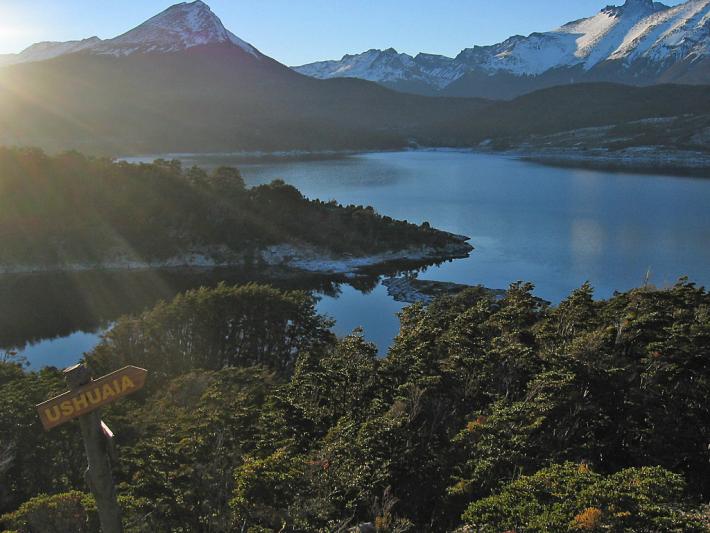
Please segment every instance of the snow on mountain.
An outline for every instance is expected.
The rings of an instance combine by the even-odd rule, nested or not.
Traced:
[[[440,87],[444,87],[454,80],[459,78],[465,72],[465,68],[455,60],[446,56],[422,53],[419,53],[414,59],[421,69],[429,78],[433,84]]]
[[[232,43],[251,55],[258,57],[258,52],[254,47],[240,39],[225,28],[220,20],[203,1],[197,0],[189,3],[185,2],[174,5],[124,34],[112,39],[104,41],[91,49],[94,53],[120,56],[134,53],[163,52],[173,52],[201,45],[221,43]]]
[[[691,1],[663,11],[642,20],[638,23],[628,32],[620,46],[610,55],[611,59],[622,59],[630,62],[642,57],[654,61],[663,61],[669,59],[682,59],[686,58],[695,59],[709,55],[710,47],[710,0],[691,0]]]
[[[627,0],[623,6],[619,7],[608,6],[595,16],[565,25],[557,31],[580,37],[576,38],[576,48],[573,55],[582,61],[587,70],[599,63],[608,59],[624,40],[629,31],[641,21],[656,13],[668,10],[668,6],[651,0]]]
[[[689,0],[673,8],[652,0],[627,0],[622,6],[608,6],[593,16],[568,23],[553,31],[513,37],[492,46],[476,46],[465,49],[454,58],[423,53],[413,56],[392,49],[372,50],[333,61],[322,61],[293,68],[302,74],[318,78],[354,77],[385,84],[395,88],[428,94],[443,92],[462,84],[470,87],[496,77],[520,78],[521,92],[539,87],[530,79],[550,79],[548,84],[565,83],[565,79],[579,81],[610,80],[633,83],[654,83],[654,77],[672,82],[696,63],[707,69],[708,62],[700,59],[710,58],[710,0]],[[17,54],[0,55],[0,66],[16,63],[41,61],[76,52],[118,56],[140,53],[169,53],[209,44],[232,44],[255,58],[263,57],[256,49],[230,32],[204,2],[197,0],[174,5],[131,30],[113,39],[101,40],[96,37],[79,41],[38,43]],[[662,77],[662,69],[670,69],[675,62],[689,63],[670,77]],[[694,79],[710,81],[710,74],[701,69],[702,74]],[[559,75],[566,69],[574,69],[575,74]],[[613,76],[609,74],[608,64],[614,64]],[[606,73],[595,78],[597,70]],[[636,64],[644,64],[642,69],[635,69]],[[461,95],[461,90],[457,89],[451,93]],[[495,95],[495,87],[488,87]]]
[[[63,55],[77,52],[89,49],[102,41],[96,36],[82,40],[63,42],[41,42],[30,46],[18,54],[9,54],[5,55],[0,58],[0,64],[3,65],[28,62],[41,61],[54,58]]]
[[[643,20],[655,13],[668,10],[668,6],[649,0],[628,0],[622,7],[609,6],[595,16],[568,23],[554,31],[543,33],[534,33],[527,37],[519,36],[512,37],[500,44],[464,50],[457,58],[465,63],[471,68],[478,68],[489,72],[504,71],[520,76],[525,75],[539,75],[551,69],[581,65],[587,70],[606,60],[621,44],[630,30]]]
[[[203,1],[198,0],[173,5],[135,28],[113,39],[102,40],[97,37],[93,37],[79,41],[59,42],[45,42],[34,44],[20,53],[0,56],[0,66],[12,64],[41,61],[72,53],[83,52],[104,55],[123,56],[136,53],[165,53],[174,52],[202,45],[231,43],[256,58],[260,56],[259,52],[251,45],[242,40],[225,28],[220,20]]]
[[[392,48],[382,51],[373,49],[358,55],[345,55],[341,61],[327,61],[311,65],[311,70],[315,75],[319,73],[328,74],[332,73],[336,77],[353,77],[377,81],[395,81],[400,79],[407,70],[414,68],[413,58],[406,54],[401,54]]]
[[[661,62],[670,59],[677,61],[710,57],[710,0],[690,0],[673,8],[651,0],[627,0],[622,6],[608,6],[594,16],[571,22],[553,31],[522,36],[513,36],[501,43],[489,46],[475,46],[464,50],[454,58],[424,54],[414,57],[404,54],[396,54],[397,62],[391,61],[392,50],[373,50],[357,55],[346,55],[339,61],[326,61],[295,67],[298,72],[319,78],[356,77],[387,84],[400,80],[418,80],[440,90],[472,71],[491,76],[499,73],[521,77],[540,76],[557,69],[574,68],[589,72],[607,62],[619,61],[627,67],[639,59]]]
[[[386,50],[373,49],[360,54],[343,56],[341,60],[324,61],[293,68],[300,73],[309,76],[323,79],[341,77],[348,77],[359,78],[377,82],[395,84],[401,82],[420,82],[442,88],[463,74],[463,70],[457,65],[453,59],[438,55],[426,54],[418,54],[416,58],[404,53],[398,53],[393,47]]]
[[[537,75],[550,69],[573,64],[579,61],[574,55],[575,47],[575,36],[561,31],[551,33],[534,33],[527,37],[517,36],[512,37],[500,44],[463,50],[455,59],[461,62],[469,69],[480,69],[490,72],[502,70],[519,75]]]

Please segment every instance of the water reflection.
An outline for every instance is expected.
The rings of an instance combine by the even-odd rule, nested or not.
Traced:
[[[576,256],[584,256],[575,258],[576,262],[593,260],[597,256],[603,252],[605,241],[605,236],[602,228],[596,221],[588,219],[575,219],[572,223],[570,239],[570,248]]]
[[[74,363],[98,342],[101,334],[121,315],[138,313],[183,291],[204,286],[210,287],[222,282],[233,284],[264,282],[281,288],[312,291],[320,297],[319,312],[340,319],[336,331],[344,335],[357,326],[369,327],[372,340],[386,347],[396,328],[394,313],[401,308],[401,304],[388,305],[393,311],[385,329],[380,319],[375,323],[356,323],[347,318],[357,316],[356,292],[371,303],[371,293],[380,287],[381,276],[425,271],[428,264],[403,261],[363,270],[361,275],[354,277],[320,275],[290,272],[278,269],[256,271],[228,269],[198,270],[169,269],[148,271],[110,272],[105,271],[47,274],[12,275],[0,276],[0,349],[17,349],[35,368],[47,365],[63,367]],[[381,299],[376,312],[381,312],[390,298],[380,290],[375,298]],[[342,308],[345,303],[354,307],[349,313]]]

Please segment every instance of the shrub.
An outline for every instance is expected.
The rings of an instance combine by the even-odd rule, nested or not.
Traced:
[[[561,532],[572,530],[654,531],[700,532],[705,530],[699,517],[689,512],[683,503],[685,484],[681,476],[658,467],[631,468],[606,476],[595,473],[585,465],[568,462],[549,467],[506,484],[498,493],[470,504],[463,517],[466,524],[482,531],[514,530],[518,533],[538,531]]]
[[[78,491],[71,491],[54,495],[39,495],[22,504],[17,511],[0,516],[0,527],[6,527],[21,533],[99,533],[98,515],[93,497]]]

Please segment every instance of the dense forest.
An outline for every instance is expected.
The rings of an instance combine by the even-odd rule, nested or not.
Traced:
[[[121,318],[86,359],[95,376],[130,363],[150,370],[145,390],[104,410],[102,416],[117,434],[118,452],[114,467],[126,531],[367,531],[552,532],[575,531],[708,531],[710,487],[710,293],[684,279],[663,291],[647,286],[598,302],[586,283],[555,307],[534,297],[532,284],[513,283],[501,299],[475,288],[428,305],[412,305],[401,312],[401,330],[383,359],[359,330],[340,340],[333,335],[328,318],[316,314],[312,295],[252,284],[190,290],[137,316]],[[85,460],[76,422],[44,434],[33,405],[65,389],[59,370],[50,368],[28,373],[9,353],[0,366],[0,528],[21,532],[97,531],[96,510],[83,480]]]
[[[162,260],[197,251],[206,251],[218,259],[221,252],[236,252],[258,261],[257,251],[268,245],[286,243],[311,245],[329,252],[361,255],[422,245],[438,248],[457,241],[453,236],[432,229],[426,223],[420,226],[378,215],[371,207],[341,206],[334,201],[308,200],[295,188],[277,180],[270,184],[247,188],[237,168],[220,167],[210,174],[197,167],[183,169],[178,161],[158,160],[151,164],[131,164],[103,158],[91,158],[72,151],[51,157],[36,149],[0,148],[0,265],[38,265],[59,266],[79,262],[96,264],[121,258],[138,261]]]

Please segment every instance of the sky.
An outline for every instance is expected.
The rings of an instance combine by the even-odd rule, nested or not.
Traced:
[[[422,52],[454,56],[464,48],[499,42],[512,35],[551,30],[567,22],[592,15],[610,3],[623,3],[623,0],[456,0],[205,0],[228,29],[266,54],[285,64],[293,66],[325,59],[338,59],[347,53],[357,53],[373,48],[393,48],[413,55]],[[0,0],[0,53],[15,53],[36,42],[80,39],[96,35],[102,38],[111,38],[127,31],[176,2],[160,0]],[[669,5],[678,5],[682,0],[665,1]]]

